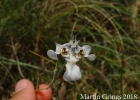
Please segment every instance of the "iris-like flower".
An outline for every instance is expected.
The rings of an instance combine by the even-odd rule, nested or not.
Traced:
[[[73,40],[72,40],[68,43],[66,43],[62,45],[57,43],[56,44],[56,49],[55,51],[51,50],[49,50],[48,49],[47,54],[51,59],[55,60],[59,59],[57,57],[58,54],[61,54],[65,59],[67,61],[66,66],[66,70],[63,76],[63,79],[66,81],[75,81],[81,79],[81,74],[80,69],[76,64],[79,60],[80,59],[83,57],[87,57],[88,59],[92,61],[96,59],[94,58],[96,58],[94,54],[90,54],[91,48],[89,45],[85,45],[81,47],[78,45],[79,41]]]

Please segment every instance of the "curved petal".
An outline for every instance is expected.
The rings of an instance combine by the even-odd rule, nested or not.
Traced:
[[[81,48],[84,50],[84,56],[87,57],[88,57],[89,54],[91,50],[91,47],[89,45],[85,45]]]
[[[60,54],[61,52],[61,44],[55,43],[56,47],[56,52],[55,50],[56,54]]]
[[[63,79],[66,81],[75,81],[80,79],[81,77],[81,73],[79,68],[76,64],[68,63],[66,65],[66,70],[63,76]]]
[[[95,60],[96,56],[94,54],[90,54],[87,58],[91,61]]]
[[[48,56],[52,59],[57,60],[57,54],[52,50],[48,50],[47,53]]]

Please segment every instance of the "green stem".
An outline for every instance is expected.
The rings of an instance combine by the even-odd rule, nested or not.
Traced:
[[[57,62],[55,66],[53,77],[52,82],[51,80],[51,84],[55,79],[57,69],[58,59]]]
[[[0,61],[0,65],[4,67],[6,71],[7,71],[14,82],[16,85],[16,81],[13,76],[10,72],[8,68],[1,62]]]

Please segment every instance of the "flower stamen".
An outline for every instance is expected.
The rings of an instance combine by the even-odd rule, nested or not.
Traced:
[[[83,50],[80,50],[78,54],[78,57],[82,58],[84,55],[85,54]]]
[[[66,48],[63,48],[62,51],[62,55],[67,55],[67,53]]]

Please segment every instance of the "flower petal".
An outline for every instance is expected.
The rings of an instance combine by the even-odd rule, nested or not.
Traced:
[[[81,77],[81,73],[79,68],[76,64],[68,63],[66,65],[66,71],[63,76],[63,79],[66,81],[75,81],[80,79]]]
[[[94,54],[90,54],[87,58],[91,61],[95,60],[96,56]]]
[[[81,48],[84,50],[84,56],[87,57],[88,57],[89,54],[91,50],[91,47],[89,45],[85,45]]]
[[[52,59],[57,60],[57,54],[52,50],[48,50],[47,53],[48,56]]]
[[[61,44],[55,43],[56,45],[56,54],[60,54],[61,52]]]

